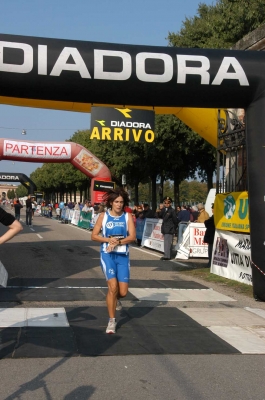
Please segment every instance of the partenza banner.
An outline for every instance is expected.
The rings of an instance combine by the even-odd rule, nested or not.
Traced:
[[[251,285],[252,283],[252,278],[251,257],[250,252],[251,248],[250,235],[216,230],[213,248],[211,268],[211,272],[217,275]]]
[[[125,142],[129,141],[142,142],[146,142],[150,143],[154,141],[155,136],[154,132],[155,120],[155,113],[152,111],[131,109],[127,108],[94,107],[91,107],[91,130],[90,139],[116,141],[120,141]]]
[[[230,192],[232,193],[220,194],[216,195],[215,201],[214,214],[215,225],[217,229],[224,230],[250,233],[249,216],[249,211],[248,192]]]

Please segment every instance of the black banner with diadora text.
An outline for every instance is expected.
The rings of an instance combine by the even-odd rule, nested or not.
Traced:
[[[1,97],[34,99],[61,102],[71,102],[74,111],[74,103],[90,103],[96,105],[113,104],[122,107],[130,105],[174,107],[245,108],[263,92],[265,83],[265,52],[200,49],[130,45],[20,36],[0,34],[0,77]]]
[[[123,108],[97,107],[91,107],[91,130],[90,139],[117,141],[125,141],[146,142],[150,143],[154,141],[155,136],[154,132],[155,118],[155,113],[152,111]]]

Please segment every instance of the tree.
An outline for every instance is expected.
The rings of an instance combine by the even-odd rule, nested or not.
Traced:
[[[21,198],[19,197],[24,197],[28,195],[28,191],[27,188],[22,185],[19,185],[16,190],[16,197]]]
[[[178,47],[199,48],[229,48],[246,35],[264,23],[265,19],[265,13],[264,0],[218,0],[215,5],[207,5],[201,2],[198,7],[197,15],[191,18],[185,19],[179,32],[175,33],[169,32],[168,38],[170,46]]]

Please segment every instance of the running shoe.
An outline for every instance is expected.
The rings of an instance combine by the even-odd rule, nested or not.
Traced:
[[[118,311],[122,310],[122,305],[121,301],[117,299],[116,310]]]
[[[111,334],[117,333],[116,332],[116,326],[117,324],[114,319],[114,321],[112,320],[110,320],[106,329],[106,333]]]

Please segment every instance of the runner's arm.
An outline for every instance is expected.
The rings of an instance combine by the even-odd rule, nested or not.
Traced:
[[[19,232],[23,229],[23,228],[20,222],[16,220],[10,225],[9,224],[9,228],[0,238],[0,245],[8,241],[12,238]]]

